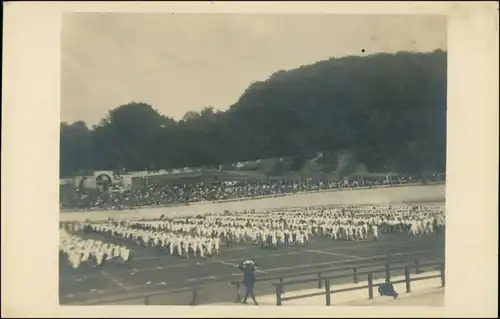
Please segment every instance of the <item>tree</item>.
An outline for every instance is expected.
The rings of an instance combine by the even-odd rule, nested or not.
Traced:
[[[156,165],[162,159],[158,157],[157,149],[162,147],[161,143],[162,139],[159,138],[162,134],[166,124],[171,124],[171,120],[162,116],[148,104],[132,102],[109,111],[108,116],[94,129],[93,140],[95,141],[93,152],[95,156],[95,160],[102,168],[113,169],[119,166],[124,166],[131,169],[142,169]]]
[[[90,132],[84,121],[79,121],[69,124],[62,122],[60,126],[60,176],[69,176],[79,170],[85,170],[91,168],[91,160],[90,156],[91,152],[91,143]]]
[[[114,169],[119,166],[131,169],[158,168],[173,168],[208,165],[214,166],[241,161],[292,156],[292,167],[297,170],[317,152],[324,152],[333,158],[338,151],[347,150],[354,155],[348,169],[354,169],[362,163],[371,172],[396,171],[411,173],[421,171],[445,171],[446,156],[446,52],[437,51],[430,53],[415,53],[377,54],[365,57],[349,57],[326,60],[292,70],[275,72],[266,80],[252,83],[226,112],[217,111],[210,105],[198,112],[190,110],[178,121],[158,113],[150,104],[134,102],[112,109],[91,131],[83,124],[61,124],[61,174],[69,174],[74,170],[87,168]],[[329,171],[335,168],[336,163],[330,162],[324,170]]]

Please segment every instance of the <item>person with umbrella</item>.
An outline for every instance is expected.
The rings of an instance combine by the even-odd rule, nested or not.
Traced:
[[[247,303],[247,299],[250,295],[255,305],[258,305],[254,294],[253,291],[255,281],[255,277],[254,273],[256,269],[257,265],[253,260],[245,260],[237,267],[242,270],[244,275],[243,285],[244,284],[246,288],[246,293],[244,298],[242,302],[246,304]]]

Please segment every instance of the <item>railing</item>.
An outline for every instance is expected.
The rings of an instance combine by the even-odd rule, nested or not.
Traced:
[[[76,305],[100,305],[107,304],[111,303],[116,304],[123,301],[138,300],[143,300],[140,304],[147,305],[151,305],[151,297],[156,297],[176,294],[188,292],[191,292],[191,300],[188,305],[193,306],[197,305],[198,301],[199,291],[205,287],[195,286],[193,287],[189,287],[172,290],[159,292],[155,293],[148,292],[139,294],[132,296],[129,295],[121,297],[116,297],[96,300],[96,299],[84,302],[79,303]]]
[[[353,277],[353,283],[359,283],[359,277],[367,272],[359,272],[359,269],[379,267],[383,267],[383,272],[384,270],[386,280],[390,278],[391,271],[400,269],[402,268],[391,268],[391,264],[408,264],[409,262],[414,263],[416,274],[420,274],[422,265],[419,259],[415,259],[411,261],[407,259],[403,260],[396,260],[388,262],[374,264],[373,262],[383,258],[372,258],[369,263],[360,265],[338,268],[330,268],[319,270],[304,272],[268,277],[257,278],[255,282],[279,281],[281,294],[284,294],[284,286],[289,284],[291,282],[285,282],[285,278],[293,278],[305,276],[316,275],[315,279],[308,279],[297,281],[299,283],[308,283],[317,281],[317,288],[320,289],[323,287],[324,275],[332,272],[351,271],[351,274],[340,275],[340,278],[346,278]],[[244,283],[241,281],[231,281],[230,284],[236,287],[236,298],[235,302],[241,302],[241,287]]]
[[[430,279],[435,278],[441,278],[441,287],[445,287],[445,266],[444,262],[439,262],[437,263],[431,263],[393,268],[386,267],[373,271],[369,271],[355,274],[358,276],[363,275],[367,275],[368,279],[366,285],[347,288],[332,290],[331,281],[337,279],[349,277],[353,275],[320,276],[318,279],[313,279],[298,280],[287,282],[272,283],[276,290],[276,305],[281,306],[283,301],[296,299],[300,299],[324,295],[325,297],[325,304],[330,307],[331,303],[331,295],[337,293],[364,289],[368,289],[368,295],[369,299],[373,299],[373,288],[384,285],[386,284],[384,283],[373,284],[373,274],[376,273],[385,272],[385,282],[393,284],[402,283],[406,283],[406,292],[411,293],[411,282],[413,281]],[[320,282],[324,282],[324,291],[289,297],[283,297],[283,287],[288,286],[311,282],[315,282],[317,280]],[[431,266],[439,266],[440,275],[432,275],[415,278],[411,278],[410,269],[413,268],[428,267]],[[404,270],[405,280],[390,281],[390,271],[394,271],[397,270]]]
[[[279,305],[286,300],[297,299],[337,292],[354,290],[366,288],[370,286],[364,286],[333,291],[331,291],[330,280],[345,278],[352,278],[352,283],[359,283],[361,276],[370,274],[368,279],[369,285],[373,277],[373,273],[384,273],[386,281],[390,280],[391,272],[404,269],[406,274],[406,267],[412,268],[416,270],[416,274],[420,274],[422,268],[434,265],[440,265],[443,263],[421,263],[419,259],[410,260],[398,260],[382,263],[373,263],[382,258],[374,258],[369,261],[370,263],[340,268],[330,268],[319,270],[288,274],[278,276],[257,278],[256,282],[260,282],[279,281],[271,284],[280,292],[277,298]],[[199,292],[205,289],[209,284],[204,285],[198,285],[166,291],[138,293],[134,295],[127,294],[122,297],[118,296],[88,300],[80,302],[72,302],[67,304],[80,305],[93,305],[116,304],[127,301],[140,301],[139,304],[144,305],[157,304],[151,301],[153,298],[184,293],[190,293],[190,301],[188,305],[194,306],[199,304]],[[316,283],[318,289],[324,288],[325,290],[317,293],[306,295],[283,298],[284,286],[290,286],[303,283]],[[233,281],[230,283],[236,287],[236,301],[240,303],[241,299],[240,289],[243,283],[242,281]],[[303,280],[284,281],[288,278],[294,278],[314,275],[314,278],[302,279]],[[362,270],[368,268],[378,268],[375,270],[360,272]],[[437,277],[435,275],[430,277],[422,277],[414,280],[418,280]],[[394,264],[405,264],[405,266],[398,267],[394,267]],[[343,271],[351,271],[347,274],[339,274],[337,273]],[[336,273],[335,275],[329,276],[324,276],[332,273]],[[444,271],[443,273],[443,287],[444,285]],[[413,265],[408,266],[408,262]]]

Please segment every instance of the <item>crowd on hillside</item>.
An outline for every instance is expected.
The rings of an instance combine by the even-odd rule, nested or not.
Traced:
[[[411,183],[415,181],[408,177],[392,178],[390,182],[386,179],[342,181],[301,180],[297,181],[288,181],[282,180],[262,182],[248,181],[243,182],[231,181],[226,181],[214,183],[204,183],[177,185],[165,184],[150,184],[144,187],[135,189],[122,189],[118,191],[105,192],[99,192],[95,190],[68,188],[68,187],[61,188],[60,195],[60,209],[65,210],[77,209],[84,210],[117,210],[142,207],[157,206],[166,206],[180,204],[185,204],[204,201],[216,201],[274,195],[281,195],[332,189],[367,187]]]
[[[444,205],[365,205],[363,206],[349,206],[338,208],[304,208],[292,210],[278,210],[262,212],[229,212],[187,217],[166,218],[162,216],[148,220],[144,219],[115,220],[111,219],[105,222],[61,223],[61,251],[67,254],[73,267],[77,268],[81,263],[91,260],[99,267],[105,260],[116,259],[126,262],[130,259],[130,251],[127,247],[136,245],[148,249],[155,249],[161,254],[189,258],[210,258],[233,244],[242,245],[257,245],[264,249],[277,249],[281,247],[294,246],[305,247],[313,238],[332,241],[376,241],[385,234],[394,233],[416,236],[443,232],[445,227]],[[87,234],[97,235],[102,241],[81,239]],[[105,242],[112,238],[114,242],[119,241],[122,245],[113,245]]]

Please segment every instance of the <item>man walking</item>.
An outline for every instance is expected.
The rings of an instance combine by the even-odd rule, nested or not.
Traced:
[[[246,288],[246,293],[244,298],[242,302],[246,304],[247,303],[247,299],[250,295],[255,305],[259,305],[258,304],[255,298],[253,291],[255,281],[255,277],[254,274],[256,265],[255,262],[251,261],[244,261],[237,267],[243,271],[244,277],[243,283]]]

